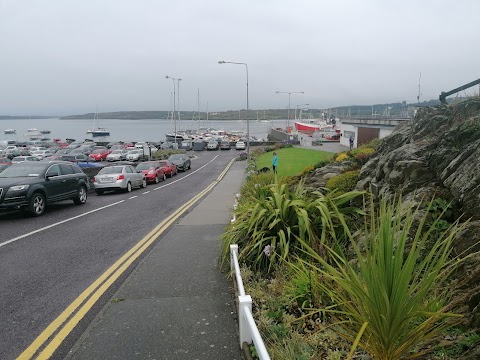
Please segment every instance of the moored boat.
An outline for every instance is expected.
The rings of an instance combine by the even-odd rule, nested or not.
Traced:
[[[16,130],[14,129],[5,129],[4,132],[4,134],[16,134]]]

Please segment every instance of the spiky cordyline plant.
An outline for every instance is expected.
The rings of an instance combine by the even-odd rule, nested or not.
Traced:
[[[413,352],[417,346],[434,337],[451,325],[457,316],[447,311],[448,289],[443,285],[458,261],[450,258],[453,238],[462,227],[455,223],[440,236],[438,240],[422,259],[422,250],[435,226],[425,229],[428,210],[421,218],[415,231],[414,224],[419,209],[402,208],[401,199],[392,205],[382,200],[378,213],[372,209],[369,223],[365,225],[365,243],[363,248],[355,241],[347,228],[345,230],[349,237],[356,256],[355,261],[349,261],[342,255],[329,248],[328,252],[334,260],[334,265],[328,262],[306,244],[303,246],[317,262],[318,266],[308,264],[329,281],[319,284],[337,306],[333,309],[317,309],[329,313],[340,329],[340,335],[367,351],[373,358],[381,360],[395,360],[405,358],[414,358],[422,354]]]

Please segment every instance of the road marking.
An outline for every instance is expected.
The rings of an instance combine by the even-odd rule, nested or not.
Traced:
[[[0,247],[1,247],[19,240],[32,235],[40,232],[54,227],[65,223],[82,217],[90,214],[121,203],[125,201],[126,200],[122,200],[99,208],[98,208],[67,219],[61,221],[41,228],[25,234],[9,240],[4,242],[0,243]]]
[[[139,197],[135,195],[135,196],[130,197],[127,199],[133,199]]]
[[[226,168],[215,181],[161,222],[148,234],[118,260],[65,309],[32,343],[18,358],[21,359],[29,359],[33,358],[40,348],[44,346],[54,333],[58,331],[49,344],[42,350],[36,359],[47,359],[51,357],[64,340],[81,320],[95,304],[96,302],[108,289],[149,246],[172,224],[184,213],[188,210],[206,194],[216,186],[233,164],[234,158],[229,163]],[[65,323],[62,329],[60,328]],[[72,316],[75,311],[77,312]]]
[[[186,177],[190,176],[199,171],[214,161],[219,155],[216,155],[213,159],[199,168],[193,171],[179,179],[173,181],[166,184],[153,189],[153,190],[157,190],[171,185],[186,178]],[[228,168],[228,165],[227,166]]]
[[[151,191],[145,191],[147,192],[143,192],[142,194],[147,194]]]

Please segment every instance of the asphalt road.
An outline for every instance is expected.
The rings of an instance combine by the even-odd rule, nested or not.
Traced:
[[[91,192],[85,205],[75,206],[71,200],[50,205],[44,215],[38,218],[25,217],[21,212],[0,214],[0,359],[13,359],[20,355],[61,312],[116,261],[165,218],[204,189],[216,179],[231,159],[238,154],[235,150],[227,151],[193,152],[192,169],[157,184],[148,185],[146,189],[136,189],[130,193],[107,193],[101,197]],[[59,354],[64,354],[88,325],[88,323],[102,307],[114,291],[138,263],[138,259],[100,300],[64,343]]]

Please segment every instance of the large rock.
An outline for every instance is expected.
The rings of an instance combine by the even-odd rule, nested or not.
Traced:
[[[425,192],[426,189],[434,189],[443,193],[449,200],[454,201],[458,211],[476,219],[480,219],[480,99],[466,101],[455,106],[444,106],[420,109],[415,118],[398,126],[392,134],[384,140],[378,150],[361,170],[357,189],[368,190],[375,187],[378,194],[388,198],[399,193],[406,195],[416,191]]]

